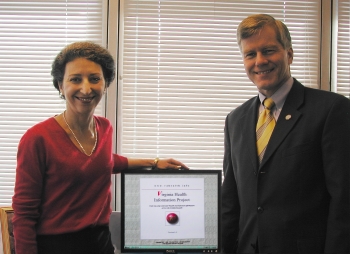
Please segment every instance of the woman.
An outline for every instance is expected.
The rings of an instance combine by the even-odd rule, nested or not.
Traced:
[[[173,159],[131,159],[112,153],[112,126],[107,119],[93,115],[96,107],[115,76],[115,62],[107,50],[96,44],[89,42],[77,42],[67,46],[58,54],[53,63],[51,72],[54,86],[66,101],[66,110],[62,113],[35,125],[26,132],[21,139],[18,148],[15,190],[13,201],[14,216],[13,220],[16,254],[57,253],[63,254],[91,253],[95,254],[100,253],[107,254],[114,253],[108,226],[111,210],[110,206],[111,196],[110,190],[111,180],[111,174],[127,169],[145,167],[153,167],[171,169],[188,168],[180,162]]]

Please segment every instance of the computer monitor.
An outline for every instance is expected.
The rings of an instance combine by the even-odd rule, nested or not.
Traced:
[[[220,234],[221,180],[221,170],[135,170],[128,170],[121,173],[121,253],[128,253],[150,252],[157,253],[219,253],[221,241]]]

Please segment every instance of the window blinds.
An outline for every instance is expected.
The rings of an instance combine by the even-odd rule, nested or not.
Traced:
[[[239,49],[236,43],[236,28],[241,20],[251,14],[258,13],[267,13],[284,22],[290,29],[294,51],[294,61],[291,67],[293,76],[307,86],[318,88],[319,80],[320,24],[320,0],[246,1],[217,0],[213,1],[176,0],[170,1],[122,0],[121,35],[120,47],[121,57],[119,63],[118,152],[124,155],[136,157],[172,157],[180,160],[193,169],[222,169],[224,119],[229,112],[253,96],[257,95],[256,87],[246,77]]]
[[[41,121],[62,112],[65,107],[65,102],[59,98],[58,91],[53,87],[50,72],[53,59],[64,46],[74,41],[89,40],[102,44],[103,28],[103,8],[105,0],[63,0],[37,1],[1,0],[0,5],[0,92],[1,96],[0,111],[0,206],[12,205],[12,199],[15,176],[17,146],[20,138],[28,128]],[[96,110],[96,114],[101,114],[101,106]]]
[[[336,42],[335,47],[336,51],[334,55],[335,57],[333,60],[334,65],[333,66],[332,85],[333,91],[334,91],[343,95],[350,99],[350,57],[349,59],[350,51],[350,0],[339,0],[337,8],[335,8],[336,12],[337,20],[337,29],[333,29]]]

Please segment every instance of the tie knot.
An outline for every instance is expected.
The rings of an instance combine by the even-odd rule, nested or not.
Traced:
[[[263,104],[265,107],[266,108],[269,110],[271,110],[275,104],[273,100],[270,98],[268,98],[264,100],[263,103]]]

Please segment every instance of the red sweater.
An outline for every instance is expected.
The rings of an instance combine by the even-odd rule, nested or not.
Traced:
[[[15,192],[13,199],[14,214],[13,219],[13,228],[15,239],[16,254],[37,254],[36,235],[57,234],[72,232],[94,225],[105,225],[109,224],[111,194],[110,190],[112,173],[118,173],[122,170],[126,169],[128,165],[127,158],[112,153],[112,127],[109,121],[102,117],[95,117],[98,136],[97,147],[90,157],[81,152],[73,143],[58,122],[52,117],[30,128],[22,137],[18,147]]]

